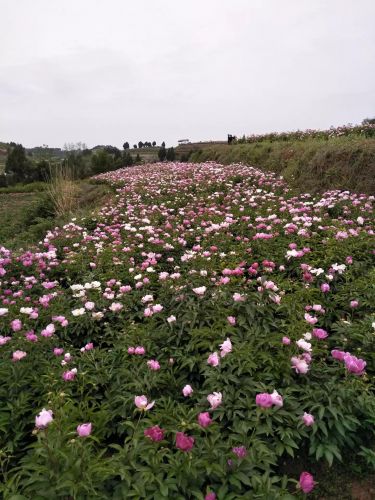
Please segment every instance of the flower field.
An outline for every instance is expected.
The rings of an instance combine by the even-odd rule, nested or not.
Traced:
[[[91,216],[77,219],[48,233],[38,247],[13,253],[0,245],[0,493],[12,500],[52,498],[177,499],[292,499],[315,493],[320,479],[308,466],[319,462],[327,468],[348,456],[360,456],[370,467],[375,465],[375,318],[374,307],[375,292],[373,206],[375,197],[333,190],[320,195],[294,194],[281,177],[239,164],[223,166],[211,162],[206,164],[162,163],[123,169],[96,176],[95,181],[109,183],[117,189],[113,201]]]

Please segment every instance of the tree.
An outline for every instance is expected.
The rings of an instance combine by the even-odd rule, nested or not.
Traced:
[[[30,172],[31,163],[29,159],[27,159],[26,154],[25,148],[20,144],[16,144],[8,155],[5,166],[5,171],[7,175],[12,175],[14,182],[28,182],[31,171]]]
[[[166,152],[166,157],[167,161],[174,161],[175,159],[175,151],[173,147],[169,148],[168,148]]]
[[[161,147],[165,148],[165,142],[163,141],[161,145]]]
[[[166,150],[164,145],[163,147],[164,142],[160,148],[159,147],[158,153],[158,157],[160,161],[164,161],[166,157]]]
[[[133,146],[134,149],[137,149],[137,145],[135,143]]]
[[[138,147],[141,148],[143,147],[143,145],[142,141],[139,141],[138,143]]]
[[[374,125],[375,123],[375,118],[367,118],[362,121],[362,125]]]
[[[157,146],[156,145],[156,141],[153,141],[152,144],[153,147]]]
[[[128,142],[124,142],[123,147],[124,150],[129,149],[129,143]]]

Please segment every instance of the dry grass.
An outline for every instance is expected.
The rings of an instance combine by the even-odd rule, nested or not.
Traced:
[[[55,214],[58,216],[63,216],[72,213],[76,207],[79,190],[77,183],[74,181],[74,177],[72,169],[66,166],[58,165],[51,168],[48,182],[47,192],[53,202],[55,210]]]

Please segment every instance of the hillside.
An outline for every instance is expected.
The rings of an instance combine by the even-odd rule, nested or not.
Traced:
[[[375,194],[375,139],[358,137],[336,137],[329,140],[318,138],[310,138],[303,140],[266,141],[231,145],[223,144],[184,145],[182,149],[176,147],[176,152],[179,159],[183,156],[193,162],[216,161],[223,164],[229,164],[235,162],[242,162],[249,165],[254,165],[267,171],[273,171],[283,176],[293,188],[297,188],[301,191],[321,192],[327,189],[344,189],[371,194]]]

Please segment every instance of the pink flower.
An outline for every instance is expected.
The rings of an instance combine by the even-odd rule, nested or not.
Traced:
[[[22,324],[21,320],[17,319],[16,319],[11,322],[11,327],[14,332],[20,331],[22,328]]]
[[[156,360],[151,360],[147,361],[147,363],[148,367],[153,371],[158,371],[160,369],[160,365],[158,361]]]
[[[343,359],[346,367],[348,371],[356,375],[361,375],[364,373],[365,369],[367,363],[362,359],[360,359],[348,353],[346,353]]]
[[[137,346],[134,351],[134,354],[139,355],[144,355],[146,351],[145,352],[145,348],[142,346]]]
[[[131,346],[127,349],[128,354],[132,354],[131,355],[135,353],[135,348]]]
[[[77,373],[77,369],[75,368],[72,369],[64,372],[62,376],[65,381],[73,381],[75,378]]]
[[[191,386],[189,385],[185,385],[183,389],[182,390],[183,395],[186,397],[191,396],[191,395],[193,392],[193,390]]]
[[[201,427],[208,427],[212,422],[212,420],[209,413],[207,412],[202,412],[201,414],[200,412],[197,418],[198,418],[198,422]]]
[[[219,365],[220,361],[220,359],[217,352],[213,352],[215,353],[210,354],[207,360],[207,363],[210,365],[215,367]]]
[[[176,437],[176,447],[181,450],[181,451],[186,452],[190,451],[193,447],[195,441],[193,437],[187,435],[182,432],[177,432]]]
[[[271,395],[272,402],[275,406],[282,407],[283,405],[283,399],[281,395],[280,395],[275,389]]]
[[[193,292],[197,295],[199,296],[203,296],[205,293],[207,289],[205,286],[200,286],[202,287],[193,288]]]
[[[21,360],[22,359],[27,356],[27,353],[23,351],[19,350],[15,350],[17,351],[14,351],[12,357],[12,361],[16,362]]]
[[[90,423],[83,423],[85,424],[78,425],[76,431],[77,429],[77,435],[78,433],[79,437],[86,437],[90,435],[92,430],[92,424]]]
[[[51,337],[55,331],[55,326],[52,322],[51,324],[47,325],[47,327],[41,331],[41,335],[44,337]]]
[[[166,432],[157,425],[152,427],[151,427],[144,430],[144,435],[149,438],[154,442],[158,442],[164,439],[164,434]]]
[[[63,354],[64,353],[64,349],[62,348],[54,348],[53,352],[55,356],[59,356]]]
[[[135,396],[134,401],[134,402],[138,409],[145,411],[149,410],[154,406],[155,402],[155,401],[150,402],[152,403],[148,403],[148,400],[146,396],[142,395],[140,396]]]
[[[234,293],[233,296],[233,300],[236,302],[241,302],[245,301],[245,296],[244,296],[239,293]]]
[[[327,293],[330,289],[330,285],[327,283],[323,283],[320,287],[320,288],[323,293]]]
[[[87,301],[84,305],[84,306],[87,310],[92,311],[95,307],[95,303],[91,301]]]
[[[308,323],[313,325],[317,323],[318,319],[308,313],[305,313],[304,317],[305,319]]]
[[[317,338],[321,340],[327,338],[328,336],[328,335],[327,331],[321,328],[314,328],[313,331],[313,335]]]
[[[216,498],[217,498],[215,493],[214,492],[210,492],[206,494],[205,499],[206,500],[216,500]]]
[[[284,336],[282,339],[283,346],[284,345],[290,345],[291,341],[292,340],[288,337]]]
[[[225,357],[226,355],[232,351],[232,346],[231,342],[229,338],[228,338],[220,345],[221,351],[220,353],[221,357]]]
[[[47,427],[53,420],[53,414],[51,410],[46,410],[44,407],[42,410],[35,419],[35,424],[38,429],[42,429]]]
[[[306,426],[312,426],[314,423],[314,416],[308,413],[304,412],[304,414],[302,418],[303,421]]]
[[[11,337],[4,336],[0,335],[0,345],[4,345],[9,341],[11,340]]]
[[[264,408],[268,408],[272,406],[273,404],[272,396],[270,394],[266,393],[261,393],[256,395],[256,405],[261,407]]]
[[[305,374],[308,372],[309,368],[307,361],[299,357],[292,357],[291,360],[292,364],[292,368],[295,369],[296,373],[300,373]]]
[[[211,406],[211,409],[216,409],[222,402],[222,394],[219,392],[213,392],[213,393],[208,395],[207,398],[207,399]]]
[[[84,348],[86,351],[93,350],[94,348],[94,347],[93,343],[87,343],[84,347]]]
[[[353,308],[357,308],[359,304],[360,303],[356,300],[352,300],[351,302],[350,300],[350,307]]]
[[[227,319],[228,323],[232,326],[235,326],[236,324],[236,318],[233,316],[228,316]]]
[[[247,455],[247,450],[245,446],[240,446],[238,447],[234,447],[232,448],[232,452],[239,458],[245,458]]]
[[[173,315],[172,315],[167,318],[167,322],[170,324],[174,322],[176,322],[176,317]]]
[[[348,354],[343,351],[337,350],[333,350],[332,349],[331,354],[333,358],[338,360],[343,361],[346,354]]]
[[[308,493],[312,491],[315,485],[313,476],[310,473],[306,472],[302,472],[300,476],[299,482],[299,486],[302,490],[304,493]]]
[[[113,302],[109,307],[110,310],[115,313],[120,311],[123,307],[123,305],[121,303]]]

